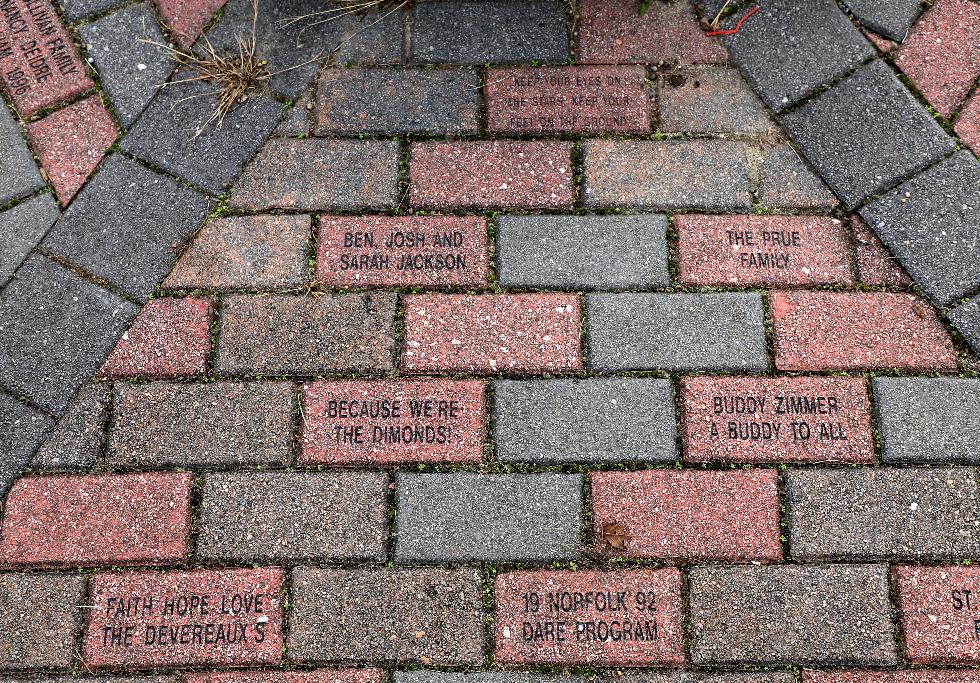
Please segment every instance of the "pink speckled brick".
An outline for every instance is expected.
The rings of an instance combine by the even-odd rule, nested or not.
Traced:
[[[515,294],[511,295],[414,295],[405,298],[405,348],[402,354],[402,369],[411,372],[468,372],[485,374],[502,373],[533,373],[573,371],[582,369],[580,338],[581,314],[579,297],[569,294]]]
[[[636,0],[581,0],[578,7],[580,17],[577,56],[579,63],[651,63],[670,62],[693,63],[724,63],[728,54],[716,38],[707,37],[695,18],[690,5],[686,0],[675,2],[651,2],[645,16],[640,16]]]
[[[896,258],[892,256],[880,239],[875,235],[859,217],[855,215],[850,219],[850,225],[854,240],[858,275],[859,281],[863,284],[873,286],[883,286],[905,288],[911,286],[912,282]]]
[[[362,286],[485,287],[489,265],[487,223],[484,217],[426,216],[322,216],[319,223],[317,263],[317,280],[326,287]]]
[[[115,141],[118,135],[116,127],[99,96],[95,95],[53,113],[37,122],[28,125],[28,132],[33,147],[49,179],[54,187],[57,198],[63,206],[68,204],[102,160],[106,151]]]
[[[227,0],[155,0],[165,22],[173,34],[176,42],[183,48],[188,48],[193,45],[216,11],[225,5]]]
[[[69,99],[96,86],[87,74],[81,59],[51,0],[34,0],[29,4],[24,0],[14,0],[4,4],[4,18],[0,25],[0,83],[10,97],[15,109],[23,117],[27,117],[43,109]]]
[[[201,673],[184,673],[184,683],[382,683],[383,673],[381,669],[316,669],[310,670],[275,671],[236,671]]]
[[[135,670],[205,665],[215,666],[274,665],[282,660],[284,615],[283,594],[284,570],[275,567],[187,571],[100,573],[91,579],[89,609],[83,636],[82,658],[87,668]]]
[[[411,148],[409,196],[413,208],[503,208],[526,209],[571,208],[575,195],[571,162],[571,143],[558,141],[435,141],[414,143]]]
[[[687,214],[677,216],[679,264],[679,280],[682,284],[708,286],[805,286],[823,284],[850,284],[852,280],[846,235],[839,221],[828,217],[809,216],[715,216]]]
[[[483,382],[444,380],[369,380],[365,381],[321,381],[304,384],[302,396],[303,414],[301,464],[349,465],[353,464],[448,463],[478,464],[483,458],[486,409]]]
[[[956,370],[957,360],[955,348],[932,307],[921,299],[907,294],[874,293],[842,293],[796,291],[772,293],[770,301],[774,323],[775,364],[778,369],[792,371],[902,368],[920,370]]]
[[[623,666],[679,665],[685,662],[683,641],[684,637],[680,571],[674,567],[654,570],[644,569],[612,572],[594,571],[519,571],[500,574],[495,581],[495,659],[503,664],[545,664]]]
[[[897,566],[893,572],[899,607],[899,619],[904,638],[906,659],[915,664],[980,664],[980,567],[949,566],[937,567]]]
[[[191,492],[192,475],[184,473],[138,473],[119,475],[25,477],[15,482],[7,498],[0,554],[3,564],[10,566],[66,567],[108,565],[164,565],[182,563],[189,552]]]
[[[206,298],[154,298],[141,310],[127,331],[117,344],[99,371],[100,376],[114,378],[143,376],[157,378],[189,377],[203,373],[211,345],[210,337],[211,303]]]
[[[966,96],[980,72],[980,4],[972,0],[939,0],[924,13],[912,28],[895,57],[895,63],[912,81],[941,115],[948,118]]]
[[[687,377],[682,380],[681,388],[684,459],[689,462],[751,463],[825,462],[872,463],[875,451],[871,430],[870,406],[866,381],[860,378],[834,377]]]
[[[965,144],[971,148],[975,154],[980,154],[980,91],[977,91],[969,98],[960,111],[955,122],[955,131]]]
[[[871,670],[829,671],[803,670],[802,675],[802,683],[980,683],[980,671],[970,670],[920,670],[882,671]]]
[[[653,470],[634,472],[591,472],[592,505],[594,514],[595,546],[597,551],[630,557],[678,560],[757,561],[779,561],[784,556],[780,542],[778,489],[776,471],[756,469],[723,471],[675,470]],[[613,548],[602,536],[603,526],[614,523],[624,525],[631,538],[624,549]]]
[[[596,132],[650,132],[650,96],[644,68],[627,66],[562,66],[535,68],[496,68],[488,70],[486,87],[488,126],[489,131],[518,133],[547,132],[591,133]]]

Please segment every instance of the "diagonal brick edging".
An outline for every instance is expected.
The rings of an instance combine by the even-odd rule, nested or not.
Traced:
[[[156,90],[173,69],[163,52],[140,40],[166,42],[153,12],[144,4],[118,9],[112,1],[103,4],[110,12],[76,28],[90,50],[93,69],[123,130],[118,152],[101,157],[116,137],[116,125],[95,96],[67,107],[28,126],[33,145],[63,204],[67,204],[90,173],[92,177],[62,215],[40,203],[19,219],[37,221],[40,230],[24,239],[23,265],[0,273],[0,319],[5,351],[0,361],[0,382],[9,394],[0,392],[0,413],[4,421],[0,486],[4,491],[29,459],[53,421],[63,413],[83,382],[93,375],[137,311],[172,268],[179,245],[199,229],[210,209],[283,118],[284,107],[272,96],[253,97],[223,123],[193,138],[194,130],[210,113],[206,97],[174,104],[202,90],[196,83]],[[374,18],[350,18],[310,29],[311,39],[298,46],[275,40],[277,21],[295,14],[286,2],[264,7],[257,26],[260,44],[264,39],[271,71],[304,64],[273,80],[273,95],[291,99],[307,87],[327,53],[342,58],[373,62],[372,50],[394,21],[374,26]],[[70,35],[52,6],[42,3],[23,25],[28,27],[52,20],[59,43],[46,56],[62,67],[45,95],[9,93],[19,114],[26,116],[97,86],[81,64]],[[0,149],[13,144],[12,195],[0,190],[0,204],[44,187],[5,107],[0,107]],[[179,44],[189,46],[225,2],[221,0],[195,8],[189,15],[165,2],[159,8]],[[218,49],[233,45],[236,33],[249,28],[250,3],[232,0],[220,20],[207,33]],[[89,20],[92,10],[78,0],[63,0],[69,21]],[[378,53],[380,61],[400,62],[400,42]],[[35,300],[47,301],[46,316],[27,316]],[[70,129],[79,127],[84,135],[81,147]],[[318,55],[319,44],[340,46]],[[100,111],[75,111],[82,106],[97,105]],[[368,28],[359,34],[355,28],[363,22]]]

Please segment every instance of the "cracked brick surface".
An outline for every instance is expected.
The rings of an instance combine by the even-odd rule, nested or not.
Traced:
[[[728,683],[980,683],[980,633],[979,357],[977,125],[975,1],[767,0],[760,4],[719,0],[421,0],[353,6],[351,2],[218,0],[0,0],[0,675],[11,683]],[[216,86],[152,41],[232,56],[254,33],[262,84],[210,123]]]

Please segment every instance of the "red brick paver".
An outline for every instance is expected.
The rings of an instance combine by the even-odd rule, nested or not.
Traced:
[[[892,256],[880,239],[875,235],[859,217],[855,215],[850,219],[850,225],[854,240],[858,278],[862,284],[873,286],[882,286],[904,288],[910,287],[912,282],[896,258]]]
[[[486,285],[488,268],[487,226],[485,217],[425,216],[396,217],[386,216],[325,216],[320,218],[318,233],[317,278],[322,285],[329,287],[361,286],[482,287]]]
[[[563,294],[517,294],[513,295],[414,295],[405,298],[405,347],[402,354],[402,369],[412,372],[535,373],[577,370],[582,368],[580,341],[581,312],[578,296]]]
[[[208,299],[188,297],[184,298],[163,298],[151,300],[140,312],[108,357],[99,372],[101,376],[115,378],[144,376],[158,378],[188,377],[202,374],[211,348],[210,331],[212,306]]]
[[[266,567],[259,569],[238,569],[156,572],[101,573],[91,580],[91,606],[83,637],[83,659],[87,666],[100,669],[108,668],[147,669],[202,665],[273,665],[282,659],[284,610],[282,593],[284,574],[283,569]]]
[[[645,16],[640,15],[637,3],[632,0],[581,0],[578,9],[580,15],[578,59],[581,63],[647,63],[670,62],[695,63],[724,63],[727,58],[726,52],[717,40],[706,36],[699,26],[687,1],[667,3],[651,2]]]
[[[359,381],[313,382],[303,386],[302,452],[299,458],[300,464],[327,464],[340,465],[363,464],[379,465],[416,462],[437,463],[479,463],[483,457],[486,411],[483,381],[424,380],[381,380],[377,381]]]
[[[675,220],[678,232],[679,279],[682,284],[717,286],[801,286],[823,284],[850,284],[852,280],[846,235],[839,221],[831,218],[814,216],[725,216],[679,215]]]
[[[414,143],[411,148],[409,197],[412,206],[418,208],[496,208],[539,209],[571,207],[575,194],[571,163],[571,144],[566,142],[479,141],[475,142],[435,142]]]
[[[164,20],[171,30],[177,43],[185,49],[190,47],[210,21],[214,13],[224,5],[227,0],[157,0],[157,5]]]
[[[94,83],[89,77],[70,36],[61,21],[50,0],[8,0],[3,7],[3,19],[0,23],[0,79],[16,110],[24,118],[40,110],[71,98],[93,87]]]
[[[500,574],[495,581],[495,659],[503,664],[546,664],[627,666],[678,665],[684,662],[681,574],[675,567],[656,570],[645,569],[615,572],[523,571]]]
[[[795,291],[772,293],[770,301],[774,323],[774,346],[776,367],[782,370],[833,370],[895,368],[923,370],[955,370],[957,366],[955,348],[933,309],[926,301],[910,295],[882,293],[843,293]]]
[[[540,68],[496,68],[488,70],[486,87],[488,126],[489,131],[518,133],[545,132],[591,133],[608,132],[650,132],[650,97],[644,68],[613,66],[565,66]]]
[[[980,567],[927,567],[899,566],[894,569],[894,579],[899,602],[899,619],[904,638],[906,657],[912,663],[921,664],[942,663],[977,664],[980,660]]]
[[[969,0],[938,0],[918,19],[895,57],[895,63],[912,81],[941,115],[948,118],[964,98],[980,72],[980,11],[980,4]]]
[[[773,470],[713,471],[695,471],[652,470],[640,472],[592,472],[591,479],[596,551],[646,558],[690,560],[747,561],[779,561],[783,556],[779,538],[779,504],[776,476]],[[607,525],[623,525],[629,537],[622,549],[609,540]]]
[[[33,146],[61,204],[67,205],[101,161],[106,151],[116,139],[118,134],[114,123],[99,96],[95,95],[53,113],[28,127],[28,132]]]
[[[180,473],[141,473],[117,475],[26,477],[15,482],[7,498],[2,527],[3,535],[0,557],[5,565],[56,567],[114,565],[165,565],[183,562],[189,550],[191,475]]]
[[[874,461],[874,443],[871,431],[870,408],[865,380],[858,378],[832,377],[689,377],[682,381],[681,388],[684,459],[691,462],[762,463],[791,462],[835,462],[868,463]]]
[[[955,133],[972,149],[975,154],[980,154],[980,91],[977,91],[967,100],[957,117],[955,123]]]

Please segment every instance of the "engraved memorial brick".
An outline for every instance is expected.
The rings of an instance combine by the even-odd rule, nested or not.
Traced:
[[[375,381],[322,381],[305,384],[303,390],[302,450],[298,463],[306,465],[396,464],[421,462],[430,463],[480,463],[483,454],[486,410],[483,382],[477,381],[428,380],[379,380]]]
[[[681,382],[682,426],[684,438],[684,459],[690,462],[756,463],[793,462],[832,462],[869,463],[874,461],[874,445],[870,423],[870,408],[865,380],[858,378],[836,377],[803,377],[781,378],[749,377],[686,377]]]
[[[827,217],[811,216],[712,216],[687,214],[677,216],[679,264],[679,282],[685,285],[720,286],[807,286],[823,284],[850,284],[853,279],[850,271],[847,238],[839,220]]]
[[[650,97],[644,67],[616,66],[563,66],[536,68],[492,68],[487,73],[487,103],[488,129],[492,132],[525,133],[547,133],[650,132]]]
[[[83,660],[87,666],[100,669],[109,668],[148,669],[204,665],[216,666],[275,665],[281,661],[283,646],[283,569],[266,567],[259,569],[198,570],[194,571],[104,573],[95,575],[91,582],[88,617],[83,636]]]
[[[317,280],[326,287],[362,286],[481,287],[486,286],[488,267],[487,234],[486,218],[480,217],[428,216],[392,217],[388,216],[325,216],[320,218],[317,261]]]
[[[495,659],[502,664],[553,664],[619,666],[678,665],[684,663],[681,575],[676,567],[656,570],[643,569],[617,572],[519,571],[498,575],[495,584]]]
[[[49,0],[10,0],[4,4],[0,21],[0,69],[3,86],[19,114],[24,117],[93,88],[94,84],[88,76],[72,40]]]
[[[910,566],[899,566],[892,569],[898,598],[900,622],[904,638],[906,658],[913,664],[977,664],[980,660],[980,568],[963,566],[918,567]]]

